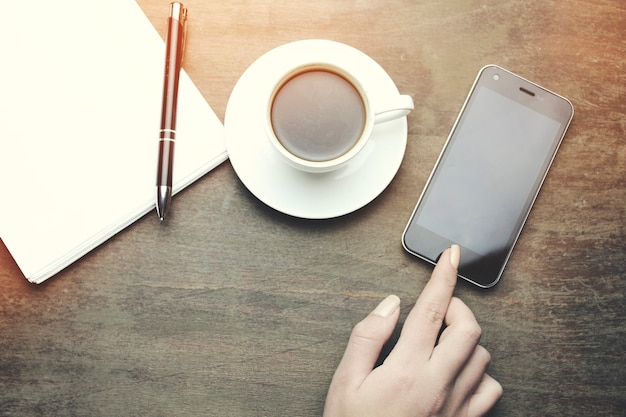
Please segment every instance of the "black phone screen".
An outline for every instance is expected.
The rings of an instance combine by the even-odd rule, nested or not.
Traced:
[[[482,287],[489,287],[497,282],[523,225],[571,118],[571,114],[561,111],[572,107],[561,105],[565,100],[498,67],[490,66],[482,70],[455,125],[404,235],[403,242],[408,251],[433,262],[452,242],[462,246],[462,259],[458,275]],[[556,111],[552,108],[555,97],[559,107]]]

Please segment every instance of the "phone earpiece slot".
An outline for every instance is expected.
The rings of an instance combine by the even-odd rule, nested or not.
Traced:
[[[526,94],[527,94],[534,97],[535,95],[535,93],[531,91],[524,88],[525,87],[520,87],[519,90]]]

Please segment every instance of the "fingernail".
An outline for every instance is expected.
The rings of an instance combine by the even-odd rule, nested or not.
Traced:
[[[371,313],[383,317],[388,317],[392,314],[399,308],[400,304],[400,299],[394,295],[390,295],[380,303]]]
[[[459,264],[460,260],[460,248],[457,244],[453,244],[450,249],[450,262],[452,266],[456,269],[458,269]]]

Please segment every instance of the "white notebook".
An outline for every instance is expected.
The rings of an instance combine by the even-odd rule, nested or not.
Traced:
[[[50,277],[150,211],[154,210],[160,117],[164,63],[164,42],[134,0],[63,1],[36,0],[27,2],[15,1],[3,5],[3,23],[0,27],[0,126],[0,236],[28,281],[39,283]],[[227,159],[222,124],[184,70],[180,82],[174,172],[174,194]],[[163,20],[168,18],[169,6],[166,1],[163,5]],[[193,10],[190,10],[189,26],[193,26]]]

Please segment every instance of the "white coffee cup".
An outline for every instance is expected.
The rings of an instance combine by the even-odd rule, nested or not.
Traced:
[[[296,168],[308,172],[327,172],[344,166],[364,148],[370,138],[375,125],[406,116],[414,107],[412,97],[392,92],[385,99],[373,102],[360,82],[347,70],[331,63],[321,62],[312,62],[292,69],[279,78],[268,99],[266,126],[267,136],[274,147],[287,163]]]

